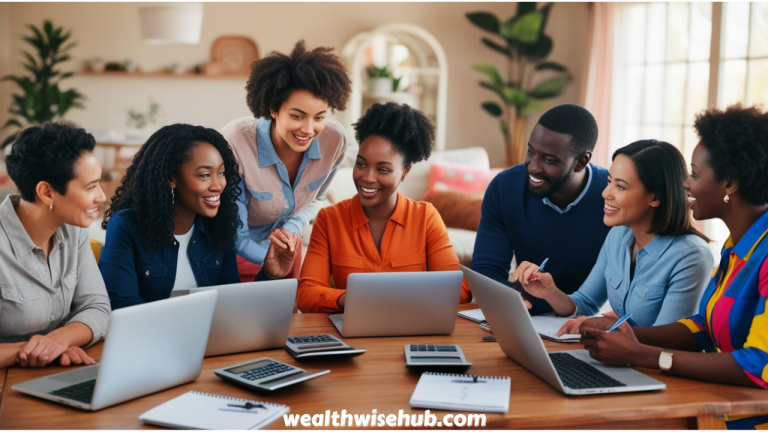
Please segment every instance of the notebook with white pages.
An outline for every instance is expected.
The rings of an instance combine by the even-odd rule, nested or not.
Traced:
[[[508,412],[511,388],[511,381],[509,377],[495,376],[480,376],[461,374],[449,374],[425,372],[421,376],[410,400],[410,407],[415,408],[504,413]]]
[[[189,391],[140,415],[139,419],[146,423],[177,429],[239,430],[250,430],[261,429],[290,411],[289,407],[284,405],[218,395],[194,391]]]
[[[557,337],[556,335],[558,331],[568,320],[568,318],[558,317],[550,314],[531,316],[536,331],[542,338],[556,342],[567,343],[576,343],[580,341],[580,335],[576,334],[568,334]],[[488,331],[492,331],[485,321],[486,320],[480,308],[471,310],[458,312],[458,316],[481,324],[480,327]]]

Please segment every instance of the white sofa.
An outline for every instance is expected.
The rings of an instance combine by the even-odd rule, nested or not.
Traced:
[[[399,192],[410,198],[418,200],[422,198],[427,190],[430,166],[435,162],[447,162],[466,165],[477,168],[489,169],[489,158],[485,149],[481,147],[473,147],[461,149],[433,152],[429,160],[415,164],[408,175],[399,188]],[[328,192],[327,205],[332,205],[357,194],[352,178],[352,168],[357,149],[348,149],[347,156],[335,178]],[[470,265],[475,242],[476,232],[457,228],[448,228],[448,234],[461,263],[468,266]],[[308,246],[311,232],[311,224],[303,232],[304,252]]]

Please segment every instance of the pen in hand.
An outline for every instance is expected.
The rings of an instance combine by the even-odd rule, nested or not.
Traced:
[[[612,326],[606,331],[606,333],[614,331],[616,329],[623,323],[628,319],[629,319],[633,312],[629,312],[629,313],[625,315],[621,318]]]
[[[539,267],[539,269],[537,273],[540,273],[544,271],[544,268],[547,262],[548,262],[548,258],[546,258]],[[533,277],[533,275],[530,277],[529,277],[528,281],[537,281],[537,278]]]

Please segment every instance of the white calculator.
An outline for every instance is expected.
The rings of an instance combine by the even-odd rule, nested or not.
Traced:
[[[264,392],[270,392],[294,384],[312,379],[329,373],[330,369],[311,373],[303,369],[268,358],[261,358],[218,369],[213,373],[221,378],[253,390]]]
[[[406,344],[404,347],[406,365],[410,367],[427,367],[466,368],[473,364],[467,361],[460,347],[454,344]]]

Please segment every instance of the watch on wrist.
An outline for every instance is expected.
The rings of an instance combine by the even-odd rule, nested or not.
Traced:
[[[672,368],[673,362],[673,351],[668,349],[663,349],[659,357],[659,368],[663,371],[667,372]]]

